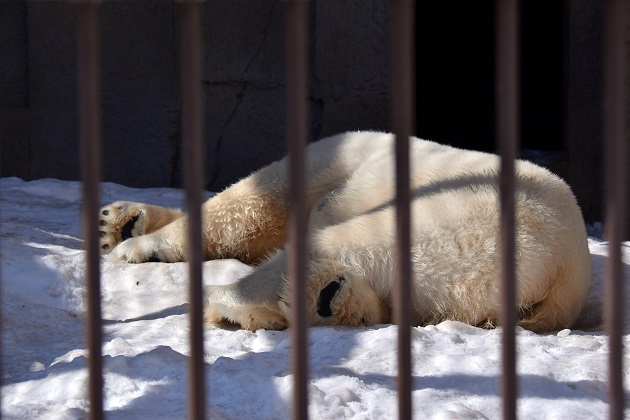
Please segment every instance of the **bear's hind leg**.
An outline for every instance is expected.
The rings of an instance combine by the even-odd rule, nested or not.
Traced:
[[[253,331],[260,329],[280,330],[287,327],[287,320],[280,309],[279,302],[285,280],[286,252],[283,250],[278,252],[269,260],[255,269],[252,273],[234,283],[223,286],[208,286],[204,289],[206,298],[206,308],[204,314],[204,320],[208,323],[215,323],[228,322],[238,324],[243,328]]]
[[[101,208],[99,215],[100,245],[102,254],[108,254],[115,246],[129,238],[143,235],[151,233],[179,218],[183,216],[182,212],[178,210],[148,204],[126,201],[117,201]]]

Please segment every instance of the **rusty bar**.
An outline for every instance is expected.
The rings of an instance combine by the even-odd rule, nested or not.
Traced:
[[[410,253],[411,243],[410,188],[410,162],[409,155],[410,139],[414,123],[414,108],[413,103],[414,81],[413,77],[414,61],[414,0],[392,0],[392,68],[391,72],[392,94],[392,127],[396,136],[395,151],[396,173],[396,245],[397,265],[395,295],[394,321],[398,326],[398,377],[397,382],[399,413],[399,419],[410,419],[412,415],[411,392],[412,387],[411,374],[412,369],[410,339],[411,341],[411,279],[412,273]]]
[[[83,204],[82,213],[82,229],[86,254],[87,308],[87,330],[86,335],[88,350],[89,398],[91,419],[103,419],[102,338],[100,282],[100,255],[99,244],[98,213],[100,205],[101,146],[100,50],[98,24],[98,1],[82,0],[77,3],[78,104],[79,132]]]
[[[604,108],[603,125],[605,145],[605,168],[606,232],[609,243],[609,255],[606,266],[605,299],[605,318],[606,330],[609,336],[609,396],[610,410],[609,415],[611,419],[620,419],[624,418],[623,357],[622,331],[623,327],[623,267],[621,251],[621,244],[625,231],[625,215],[626,173],[625,160],[627,156],[624,134],[626,109],[625,94],[624,20],[627,12],[623,0],[605,0],[604,5],[604,19],[603,23],[604,33]]]
[[[308,326],[306,312],[306,242],[305,169],[306,161],[305,148],[307,141],[307,23],[306,17],[307,3],[303,0],[286,0],[285,5],[286,35],[287,94],[287,136],[289,156],[289,225],[288,276],[292,282],[291,329],[292,351],[292,369],[294,376],[294,397],[292,413],[294,419],[306,419],[308,415],[308,385]]]
[[[496,0],[496,69],[497,73],[496,88],[496,128],[498,147],[501,155],[500,176],[500,249],[502,296],[501,320],[502,330],[502,373],[501,386],[503,402],[503,419],[516,419],[517,380],[516,369],[515,331],[516,315],[515,288],[516,277],[515,248],[515,203],[514,199],[515,181],[515,163],[519,142],[519,93],[518,89],[519,77],[519,2],[515,0]]]
[[[186,209],[188,216],[188,233],[186,257],[188,261],[189,278],[190,328],[190,356],[188,370],[189,383],[188,408],[189,419],[204,419],[206,406],[203,329],[202,254],[201,222],[202,216],[201,210],[203,183],[203,121],[202,102],[201,19],[201,5],[199,0],[181,0],[179,6],[181,53],[182,121],[184,181],[186,189]]]

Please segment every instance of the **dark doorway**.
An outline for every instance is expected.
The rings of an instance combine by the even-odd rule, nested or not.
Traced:
[[[495,113],[494,8],[494,0],[454,0],[449,2],[435,1],[416,3],[416,56],[417,74],[416,91],[418,136],[458,147],[491,151],[495,150],[494,117]],[[523,149],[558,151],[565,150],[564,70],[565,8],[563,1],[522,0],[521,7],[521,145]]]

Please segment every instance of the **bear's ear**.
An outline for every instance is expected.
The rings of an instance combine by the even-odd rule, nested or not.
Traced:
[[[337,279],[332,281],[325,286],[321,291],[318,299],[317,306],[317,313],[322,317],[329,317],[333,315],[332,310],[330,305],[333,298],[339,290],[343,281],[346,280],[342,276]]]

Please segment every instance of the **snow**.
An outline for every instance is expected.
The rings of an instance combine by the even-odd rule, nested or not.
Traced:
[[[14,178],[0,179],[2,318],[2,417],[9,419],[36,418],[86,418],[88,409],[84,333],[84,255],[80,231],[80,183],[47,179],[27,182]],[[188,326],[186,296],[186,264],[150,263],[133,265],[102,258],[102,291],[104,330],[104,406],[109,419],[185,418],[187,411]],[[589,240],[594,266],[594,286],[583,316],[582,330],[567,330],[539,335],[521,329],[517,330],[519,388],[518,413],[522,418],[593,419],[608,417],[607,376],[607,337],[601,325],[604,266],[607,243],[592,236]],[[413,379],[413,407],[416,418],[452,419],[501,418],[501,400],[499,395],[501,330],[484,330],[453,321],[412,329]],[[382,325],[366,328],[311,328],[308,351],[310,356],[309,411],[312,418],[395,418],[397,410],[396,385],[396,326]],[[290,416],[293,379],[289,365],[291,343],[289,331],[244,331],[233,328],[205,326],[205,365],[208,415],[220,419],[278,419]],[[133,189],[113,184],[103,184],[103,203],[121,199],[181,207],[184,192],[170,189]],[[228,283],[246,274],[252,269],[232,259],[204,263],[204,284]],[[630,278],[630,243],[623,243],[626,279]],[[626,313],[625,345],[630,340]],[[628,383],[629,370],[624,368],[624,379]],[[590,228],[601,233],[601,224]]]

